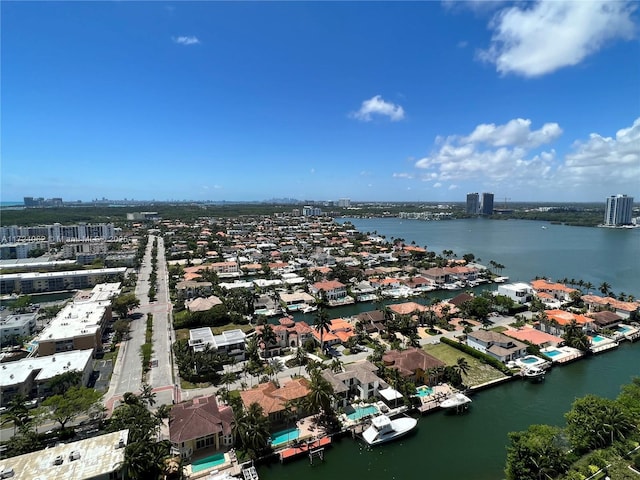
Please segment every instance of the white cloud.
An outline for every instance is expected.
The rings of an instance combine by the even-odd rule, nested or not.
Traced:
[[[637,118],[631,127],[622,129],[617,132],[615,138],[605,137],[593,132],[587,141],[575,141],[572,147],[573,151],[565,156],[565,163],[558,170],[558,180],[561,185],[576,186],[585,186],[597,181],[598,183],[612,185],[621,184],[621,188],[625,188],[624,182],[628,182],[629,187],[637,190],[640,177],[640,118]]]
[[[442,183],[438,182],[437,182],[432,186],[435,188],[440,188],[442,187]]]
[[[414,178],[414,175],[409,173],[404,173],[404,172],[402,173],[393,173],[393,178],[401,178],[410,179]]]
[[[376,95],[370,99],[363,101],[360,109],[357,111],[350,114],[351,117],[366,122],[371,121],[373,115],[387,116],[392,121],[398,121],[404,119],[405,115],[403,107],[392,103],[384,101],[380,95]]]
[[[458,188],[458,185],[452,184],[447,188],[450,190],[454,190]]]
[[[617,192],[633,192],[638,190],[638,180],[640,176],[640,118],[637,118],[631,127],[620,129],[612,139],[593,132],[587,140],[574,142],[569,153],[560,157],[554,149],[536,150],[543,144],[554,140],[563,132],[557,124],[546,124],[539,130],[530,131],[530,120],[515,119],[504,125],[479,124],[470,135],[451,135],[436,143],[431,154],[417,161],[414,166],[422,171],[420,178],[436,182],[435,186],[444,183],[462,182],[466,180],[493,187],[512,190],[523,189],[548,190],[549,195],[580,195],[591,198]],[[510,124],[518,127],[506,128]]]
[[[518,118],[514,119],[503,125],[487,124],[478,125],[474,131],[465,139],[465,143],[484,143],[496,147],[514,145],[514,146],[535,147],[555,141],[562,134],[562,130],[557,123],[546,123],[538,130],[530,131],[531,120]]]
[[[171,37],[175,44],[186,45],[186,46],[191,45],[200,44],[200,40],[195,36],[180,36],[176,37]]]
[[[602,49],[606,43],[615,39],[632,39],[635,34],[635,27],[631,16],[636,7],[633,2],[593,0],[585,1],[539,0],[533,3],[520,3],[503,9],[496,13],[489,26],[494,31],[489,49],[479,52],[479,58],[494,63],[501,74],[515,73],[527,77],[535,77],[550,73],[564,67],[576,65],[583,61],[586,57]]]

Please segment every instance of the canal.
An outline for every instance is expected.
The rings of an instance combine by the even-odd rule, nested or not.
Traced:
[[[440,480],[498,480],[502,478],[509,432],[527,429],[528,425],[541,423],[564,426],[564,416],[575,399],[590,393],[615,399],[622,384],[629,383],[632,377],[640,375],[640,343],[622,345],[616,350],[553,369],[542,383],[530,383],[523,380],[517,380],[474,394],[472,406],[466,414],[454,415],[440,412],[421,417],[416,433],[396,442],[374,448],[367,447],[362,440],[346,438],[340,440],[326,451],[324,462],[311,465],[306,457],[285,465],[275,464],[259,468],[261,480],[307,480],[359,478],[370,480],[399,480],[417,478],[432,478]]]

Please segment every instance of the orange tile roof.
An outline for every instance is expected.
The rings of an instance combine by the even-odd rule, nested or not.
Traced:
[[[527,341],[535,345],[541,345],[547,343],[553,343],[558,344],[564,341],[562,338],[541,331],[534,328],[523,328],[518,330],[507,330],[503,332],[506,335],[521,341]]]
[[[244,406],[247,407],[253,403],[259,404],[263,409],[265,415],[267,415],[284,410],[287,402],[305,397],[309,392],[309,381],[305,378],[301,378],[292,380],[279,388],[271,382],[259,385],[249,390],[241,391],[240,393]]]
[[[415,302],[405,302],[407,303],[389,305],[389,309],[396,313],[400,315],[406,315],[411,314],[417,312],[423,312],[427,310],[427,307],[424,306]]]
[[[630,312],[637,311],[640,307],[640,302],[626,302],[615,299],[611,297],[602,297],[595,295],[585,295],[580,298],[587,303],[603,305],[608,305],[618,310]]]
[[[568,325],[571,321],[575,319],[576,323],[583,325],[585,324],[592,323],[593,320],[585,316],[577,314],[573,314],[569,312],[562,310],[555,309],[553,310],[545,310],[545,314],[546,314],[549,320],[553,320],[559,325]]]
[[[533,289],[537,291],[543,291],[547,290],[556,291],[561,291],[566,293],[570,293],[577,290],[566,286],[566,285],[559,283],[553,283],[548,281],[544,279],[537,279],[539,280],[534,280],[530,282]]]

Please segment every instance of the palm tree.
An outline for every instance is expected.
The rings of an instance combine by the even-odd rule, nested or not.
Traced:
[[[584,285],[585,289],[587,290],[587,294],[590,294],[590,292],[594,287],[594,285],[590,282],[586,282]]]
[[[314,324],[314,328],[318,331],[320,335],[321,347],[321,352],[324,352],[324,333],[330,331],[331,322],[327,313],[324,307],[320,306],[316,312]]]
[[[464,374],[465,376],[468,375],[469,371],[470,371],[471,367],[468,362],[464,357],[459,357],[457,360],[456,364],[454,367],[458,373],[460,375]]]
[[[611,292],[611,285],[609,284],[605,281],[600,285],[599,290],[604,296],[608,296]]]
[[[234,382],[236,380],[237,376],[235,372],[229,372],[231,371],[223,373],[223,374],[221,378],[222,383],[224,384],[228,391],[228,389],[230,384]]]
[[[277,376],[279,372],[280,373],[285,370],[284,369],[284,365],[282,361],[278,358],[274,358],[269,361],[269,367],[271,375],[274,380]]]
[[[153,392],[151,385],[145,383],[141,387],[141,392],[139,398],[146,404],[150,407],[154,406],[156,402],[155,398],[157,394]]]
[[[319,371],[315,371],[311,375],[309,387],[309,392],[306,399],[310,411],[314,412],[318,412],[320,411],[326,414],[332,413],[333,391],[333,387],[322,375]]]
[[[236,441],[240,449],[247,453],[250,458],[256,459],[267,446],[270,438],[268,418],[264,415],[264,411],[260,405],[254,402],[245,410],[238,415],[237,414],[233,429]]]
[[[299,346],[296,350],[295,356],[295,360],[296,362],[299,367],[299,371],[298,375],[300,375],[302,366],[306,363],[308,359],[307,355],[305,351],[302,347]]]
[[[277,337],[273,329],[270,324],[265,324],[261,333],[260,337],[264,344],[264,349],[266,353],[270,346],[277,343]]]
[[[342,372],[343,364],[341,360],[337,358],[333,358],[333,359],[330,366],[331,371],[335,373],[339,373]]]

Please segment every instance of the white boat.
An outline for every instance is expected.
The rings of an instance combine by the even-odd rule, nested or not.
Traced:
[[[471,399],[465,395],[461,393],[454,393],[440,403],[440,407],[447,409],[465,409],[469,403],[471,403]]]
[[[523,372],[523,376],[526,378],[536,381],[540,381],[544,379],[545,374],[545,370],[541,368],[533,366],[526,368]]]
[[[391,420],[387,415],[380,415],[373,418],[371,425],[363,432],[362,436],[366,443],[370,445],[375,445],[394,440],[408,433],[417,426],[417,419],[409,417],[403,417]]]
[[[304,313],[310,313],[316,311],[317,311],[317,306],[308,305],[303,308],[300,310]]]

